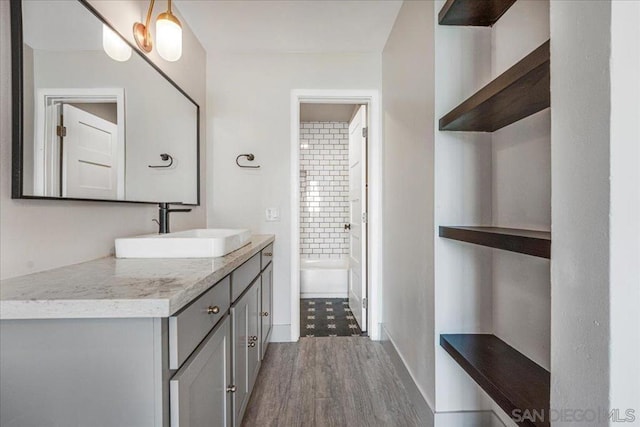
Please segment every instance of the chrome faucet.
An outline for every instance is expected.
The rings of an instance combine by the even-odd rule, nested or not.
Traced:
[[[159,203],[159,219],[154,221],[158,223],[159,227],[159,234],[165,234],[170,232],[169,217],[170,212],[189,212],[193,209],[169,209],[171,203]]]

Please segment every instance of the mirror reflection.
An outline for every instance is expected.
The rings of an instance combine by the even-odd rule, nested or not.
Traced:
[[[23,195],[27,196],[198,204],[198,106],[136,52],[131,53],[131,48],[79,1],[63,1],[23,0],[23,159],[22,163]]]

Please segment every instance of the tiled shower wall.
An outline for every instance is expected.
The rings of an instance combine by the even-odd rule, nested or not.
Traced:
[[[302,258],[340,258],[349,252],[349,236],[343,226],[349,222],[348,184],[348,122],[300,122],[300,188],[301,192],[300,203],[300,252]]]

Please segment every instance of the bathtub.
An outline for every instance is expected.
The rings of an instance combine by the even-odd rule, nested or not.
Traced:
[[[308,259],[302,258],[300,261],[300,290],[301,298],[348,298],[348,258],[334,259]]]

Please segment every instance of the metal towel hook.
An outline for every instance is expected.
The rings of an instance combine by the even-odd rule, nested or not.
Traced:
[[[241,154],[236,157],[236,163],[239,167],[244,168],[260,168],[260,165],[255,166],[245,165],[241,165],[238,160],[242,157],[247,157],[245,158],[249,161],[254,161],[255,157],[254,154],[250,153],[248,154]]]
[[[171,167],[174,161],[173,157],[170,155],[166,153],[161,153],[160,156],[162,161],[166,161],[170,160],[170,163],[167,165],[148,165],[149,168],[167,168]]]

